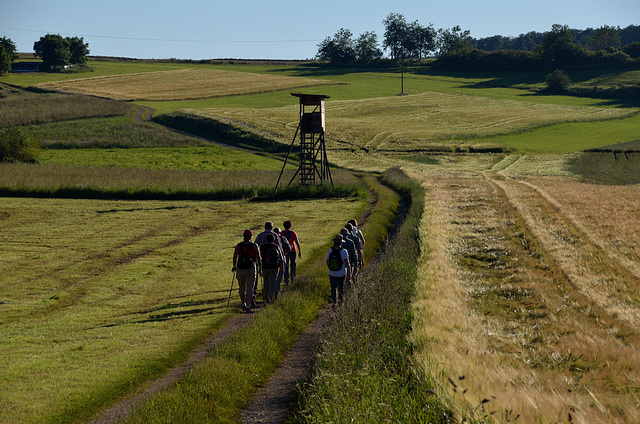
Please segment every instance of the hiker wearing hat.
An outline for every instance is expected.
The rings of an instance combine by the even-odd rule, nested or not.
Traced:
[[[257,280],[257,276],[261,272],[261,260],[259,248],[255,243],[251,242],[253,234],[250,229],[246,229],[243,233],[244,240],[236,245],[233,258],[233,265],[232,272],[235,272],[239,285],[239,292],[242,304],[242,309],[248,313],[251,313],[251,308],[254,296],[253,292],[255,283]]]
[[[329,275],[331,286],[331,295],[334,306],[337,302],[338,298],[342,299],[344,295],[344,282],[348,275],[347,270],[350,270],[349,257],[347,250],[342,247],[343,241],[343,236],[339,234],[333,238],[333,245],[328,252],[326,256],[326,263],[329,270]]]
[[[350,221],[344,226],[348,231],[347,237],[352,240],[356,248],[357,256],[357,268],[362,268],[364,265],[364,259],[363,252],[364,244],[362,234]]]

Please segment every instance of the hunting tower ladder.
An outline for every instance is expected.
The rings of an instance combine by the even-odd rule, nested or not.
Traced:
[[[300,106],[300,120],[284,163],[274,191],[275,192],[278,187],[289,157],[293,149],[298,133],[300,134],[299,168],[290,181],[289,186],[293,181],[300,174],[300,184],[304,186],[311,185],[318,183],[322,184],[328,179],[333,186],[333,182],[328,164],[325,141],[325,115],[324,100],[330,96],[307,94],[291,93],[291,95],[299,98]]]

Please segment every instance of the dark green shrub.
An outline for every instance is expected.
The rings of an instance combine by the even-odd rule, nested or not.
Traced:
[[[623,47],[622,51],[629,55],[632,58],[640,58],[640,42],[634,42],[624,47]]]
[[[558,69],[556,69],[546,76],[547,91],[554,93],[562,93],[566,91],[571,83],[569,76],[562,71]]]
[[[37,142],[30,136],[24,133],[21,127],[13,127],[1,130],[0,131],[0,162],[35,162],[39,152],[39,147]]]

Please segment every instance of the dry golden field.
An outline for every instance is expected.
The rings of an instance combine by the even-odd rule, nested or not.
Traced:
[[[187,69],[85,78],[39,84],[38,87],[65,92],[85,94],[122,100],[136,100],[161,101],[201,99],[220,96],[226,96],[267,92],[297,88],[337,84],[333,81],[306,78],[282,76],[209,69]]]
[[[522,422],[636,423],[640,418],[640,279],[639,260],[640,186],[613,187],[588,184],[566,177],[512,177],[503,172],[438,172],[421,170],[413,172],[428,189],[426,209],[421,229],[424,248],[413,338],[418,347],[417,359],[428,373],[439,376],[441,394],[449,398],[461,416],[490,416],[497,422]]]
[[[632,112],[619,109],[539,104],[474,96],[433,92],[426,92],[421,94],[357,100],[332,100],[326,111],[328,125],[326,137],[329,148],[364,149],[370,152],[398,152],[430,149],[454,142],[462,143],[469,138],[501,134],[514,133],[559,122],[599,120],[627,116]],[[187,111],[196,115],[245,123],[259,131],[267,131],[289,141],[298,125],[298,105],[285,107],[257,109],[231,108],[200,109]]]

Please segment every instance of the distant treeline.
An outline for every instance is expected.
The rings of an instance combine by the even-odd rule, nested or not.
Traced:
[[[473,38],[471,44],[477,49],[489,52],[494,51],[505,50],[531,51],[542,45],[542,41],[544,37],[544,33],[532,31],[515,37],[499,35],[477,39]],[[593,40],[601,29],[588,28],[584,30],[576,29],[569,29],[572,35],[575,43],[589,49],[598,50],[601,46],[593,44]],[[630,25],[625,28],[613,28],[617,31],[619,39],[619,47],[624,47],[636,42],[640,42],[640,26],[636,25]]]
[[[509,49],[491,50],[481,49],[470,40],[457,43],[454,47],[439,56],[435,66],[442,69],[455,70],[496,71],[545,70],[606,69],[640,66],[640,42],[634,41],[622,47],[621,29],[606,26],[593,30],[578,31],[570,29],[567,25],[554,24],[550,31],[540,35],[539,43],[530,49]],[[631,40],[631,35],[634,31],[640,38],[640,26],[631,26],[625,29],[625,40]],[[588,47],[583,44],[588,39]],[[527,36],[522,36],[521,43]]]

